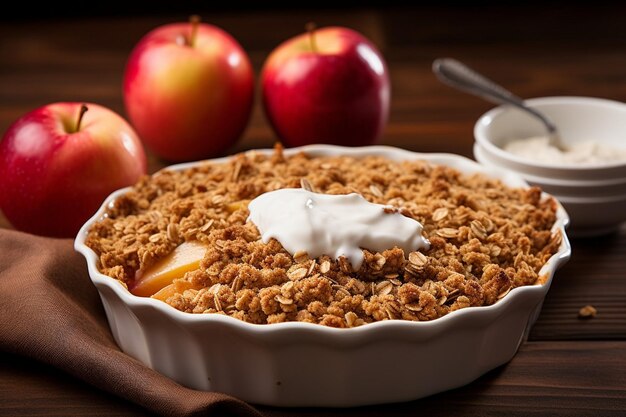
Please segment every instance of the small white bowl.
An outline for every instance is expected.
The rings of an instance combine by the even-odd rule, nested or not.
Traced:
[[[570,258],[570,247],[564,228],[568,221],[567,215],[559,204],[553,232],[560,231],[563,237],[560,248],[541,269],[540,275],[547,277],[545,283],[516,288],[494,305],[459,309],[433,321],[417,322],[398,320],[382,321],[354,328],[340,329],[302,322],[291,322],[262,325],[251,324],[225,315],[184,313],[156,299],[134,296],[116,280],[99,272],[97,255],[84,244],[88,229],[105,214],[106,207],[130,189],[122,189],[109,196],[98,211],[80,230],[75,241],[75,249],[85,256],[90,276],[101,297],[114,338],[123,351],[156,370],[189,387],[226,393],[252,403],[279,406],[347,407],[412,400],[464,385],[512,358],[537,317],[556,270]],[[465,173],[479,172],[501,180],[509,186],[522,187],[528,186],[518,175],[498,169],[484,167],[466,158],[448,154],[421,154],[390,147],[345,148],[326,145],[313,145],[284,151],[288,155],[303,151],[313,156],[332,155],[378,155],[394,160],[420,159],[455,168]],[[193,167],[193,163],[168,168],[178,170]]]
[[[621,178],[602,180],[570,180],[548,177],[543,177],[527,173],[520,173],[529,184],[540,186],[543,191],[555,196],[560,200],[565,197],[580,197],[587,198],[610,197],[619,197],[623,196],[626,189],[626,178]],[[473,147],[474,156],[477,161],[486,166],[496,166],[506,169],[511,169],[486,152],[483,147],[476,142]]]
[[[566,166],[520,157],[502,149],[508,141],[546,134],[545,127],[535,118],[520,110],[510,106],[499,106],[482,115],[474,126],[474,156],[481,164],[515,171],[531,184],[538,186],[561,201],[571,217],[570,236],[603,234],[617,229],[622,222],[626,221],[626,211],[619,202],[626,200],[626,162],[613,162]],[[587,141],[596,141],[612,147],[626,149],[626,104],[605,99],[582,97],[546,97],[527,100],[527,104],[545,114],[555,123],[565,144],[570,145]]]
[[[571,231],[568,228],[568,233],[572,234],[577,237],[587,237],[596,236],[613,232],[625,220],[626,206],[626,195],[614,197],[560,197],[559,200],[566,209],[571,218],[575,218],[578,226]]]

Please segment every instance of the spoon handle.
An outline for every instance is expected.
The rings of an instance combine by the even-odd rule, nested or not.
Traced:
[[[522,99],[489,79],[476,72],[459,61],[449,58],[442,58],[434,60],[433,67],[433,71],[441,81],[451,86],[486,99],[497,104],[509,104],[519,108],[532,114],[543,122],[551,135],[556,132],[556,128],[554,124],[542,114],[527,106]]]

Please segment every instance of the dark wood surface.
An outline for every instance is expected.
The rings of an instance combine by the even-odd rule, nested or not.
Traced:
[[[321,26],[332,24],[349,26],[365,34],[379,46],[388,61],[393,85],[391,115],[382,143],[425,152],[452,152],[471,157],[473,123],[492,105],[439,84],[430,71],[431,62],[437,57],[452,56],[496,79],[523,97],[558,95],[597,96],[626,102],[626,6],[602,2],[591,5],[506,6],[495,3],[482,7],[442,6],[383,9],[343,9],[241,12],[233,10],[206,11],[204,18],[232,33],[249,52],[257,73],[270,50],[283,40],[302,31],[303,24],[313,19]],[[509,415],[626,416],[626,226],[612,235],[572,242],[572,260],[557,273],[536,325],[512,361],[465,387],[414,402],[359,409],[360,415]],[[13,120],[35,107],[57,101],[95,101],[124,115],[120,85],[126,59],[135,42],[154,26],[187,18],[181,14],[173,14],[153,16],[59,18],[33,21],[0,22],[0,132],[4,132]],[[133,404],[111,396],[47,366],[5,354],[0,356],[0,415],[53,415],[66,416],[111,415],[137,416],[149,414]],[[252,120],[242,139],[227,153],[272,145],[275,139],[262,113],[257,94]],[[345,410],[304,410],[261,408],[269,416],[342,415]],[[578,310],[587,303],[596,306],[599,315],[589,320],[577,319]],[[150,171],[163,167],[163,162],[150,158]],[[0,228],[10,226],[0,214]]]

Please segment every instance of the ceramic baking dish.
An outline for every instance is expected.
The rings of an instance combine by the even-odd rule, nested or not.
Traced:
[[[537,317],[556,270],[570,258],[570,246],[564,229],[569,219],[560,204],[552,231],[560,230],[563,237],[559,250],[543,267],[539,274],[547,276],[546,283],[516,288],[494,305],[464,308],[432,321],[418,322],[395,320],[377,322],[353,328],[339,329],[309,323],[295,322],[260,325],[247,323],[225,315],[183,313],[156,299],[134,296],[118,281],[99,272],[97,255],[84,244],[89,227],[104,215],[106,207],[129,189],[122,189],[109,196],[98,211],[80,230],[75,241],[75,249],[86,257],[90,276],[100,295],[114,337],[121,349],[150,367],[188,387],[226,393],[251,403],[279,406],[305,406],[346,407],[413,400],[467,384],[490,370],[511,360]],[[313,156],[332,155],[377,155],[396,160],[421,159],[455,168],[465,173],[480,172],[514,187],[528,186],[520,177],[510,172],[484,167],[464,157],[450,154],[421,154],[390,147],[347,148],[325,145],[313,145],[284,151],[287,155],[303,151]],[[172,166],[165,169],[180,170],[192,167],[196,162]],[[224,162],[225,157],[213,162]]]

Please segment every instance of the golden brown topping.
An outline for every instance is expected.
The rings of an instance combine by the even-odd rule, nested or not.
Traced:
[[[134,286],[136,272],[158,264],[185,243],[196,242],[207,248],[203,258],[194,268],[163,280],[153,296],[184,312],[225,314],[252,323],[263,324],[287,321],[303,321],[337,327],[353,327],[380,320],[432,320],[464,307],[495,304],[517,286],[542,284],[546,280],[537,273],[562,242],[562,235],[550,231],[556,219],[555,206],[551,200],[542,200],[540,189],[511,189],[499,182],[477,174],[464,175],[454,169],[421,161],[396,162],[373,156],[357,159],[345,156],[313,158],[301,153],[287,158],[279,145],[271,156],[252,152],[235,156],[227,163],[203,165],[182,171],[164,171],[141,180],[132,191],[118,199],[102,220],[93,224],[86,242],[99,256],[99,267],[102,272],[130,287]],[[249,201],[269,190],[299,187],[330,194],[360,193],[368,200],[388,206],[388,210],[414,218],[424,225],[424,235],[432,243],[428,251],[405,253],[399,248],[390,248],[380,253],[364,250],[364,262],[357,272],[346,258],[332,259],[326,255],[312,260],[304,251],[291,256],[274,238],[264,244],[254,224],[247,222]],[[592,317],[596,310],[587,305],[580,313],[580,317]]]

